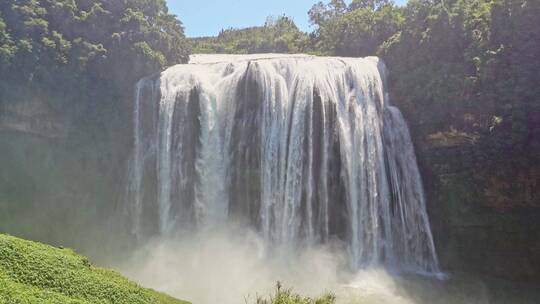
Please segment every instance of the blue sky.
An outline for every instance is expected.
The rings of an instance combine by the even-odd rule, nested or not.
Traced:
[[[221,29],[232,27],[238,28],[263,24],[268,16],[279,16],[284,14],[293,17],[294,21],[303,31],[311,31],[308,20],[307,12],[318,0],[205,0],[167,0],[168,5],[172,13],[178,16],[183,23],[188,37],[207,36],[217,35]],[[407,0],[396,0],[395,2],[402,5]]]

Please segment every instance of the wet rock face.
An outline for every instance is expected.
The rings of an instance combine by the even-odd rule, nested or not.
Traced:
[[[499,150],[482,134],[471,132],[465,127],[458,131],[451,129],[434,128],[424,125],[412,124],[412,135],[416,146],[417,156],[424,181],[427,198],[427,206],[440,259],[442,268],[451,271],[470,271],[515,280],[540,280],[540,186],[539,166],[522,153],[506,158],[504,150]],[[429,118],[419,119],[414,111],[408,111],[408,121],[425,121]],[[502,145],[510,139],[500,136],[496,139]]]
[[[67,136],[68,124],[66,117],[56,114],[53,110],[48,107],[46,103],[38,99],[33,99],[11,103],[5,102],[0,103],[0,131],[12,131],[25,133],[29,135],[39,136],[47,138],[63,138]]]
[[[124,185],[120,173],[126,170],[123,161],[125,146],[111,144],[105,141],[102,128],[95,123],[92,130],[84,129],[76,124],[77,119],[69,114],[56,112],[46,105],[55,101],[44,96],[42,100],[19,100],[11,104],[0,102],[0,230],[6,233],[23,236],[32,239],[77,249],[95,257],[102,257],[103,246],[95,246],[96,242],[104,246],[108,237],[118,231],[120,224],[113,228],[107,222],[115,211],[114,202],[119,200],[119,191]],[[120,143],[122,137],[118,136],[115,141]],[[118,233],[113,237],[118,240]]]
[[[250,68],[252,64],[249,64],[244,75],[240,81],[236,95],[238,102],[234,116],[234,120],[232,130],[232,139],[230,147],[231,159],[231,167],[240,168],[231,172],[231,189],[229,193],[230,204],[229,212],[235,219],[247,222],[257,226],[260,222],[258,216],[260,212],[260,199],[261,183],[259,177],[261,173],[260,147],[259,142],[261,141],[260,132],[254,132],[254,130],[259,130],[261,125],[260,116],[262,109],[260,102],[263,93],[259,85],[256,80],[256,76]]]

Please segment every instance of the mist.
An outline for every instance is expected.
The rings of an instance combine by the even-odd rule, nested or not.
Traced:
[[[335,290],[338,286],[340,278],[340,271],[345,265],[345,255],[327,246],[323,247],[295,248],[285,246],[270,247],[254,232],[249,229],[238,226],[230,226],[226,228],[204,230],[194,234],[153,239],[135,253],[131,259],[120,267],[125,274],[142,284],[196,303],[236,303],[243,302],[254,303],[258,296],[268,296],[280,281],[285,286],[294,286],[295,290],[311,296],[318,296],[321,292]]]
[[[354,273],[349,270],[343,244],[336,240],[325,246],[282,246],[274,247],[268,244],[255,232],[239,225],[223,227],[153,239],[145,243],[140,249],[128,254],[125,260],[117,263],[116,268],[135,281],[143,285],[189,301],[196,304],[221,303],[225,304],[248,303],[256,303],[257,298],[269,298],[275,290],[278,281],[285,288],[290,288],[303,295],[315,297],[328,293],[336,295],[337,303],[417,304],[430,303],[500,303],[489,300],[489,287],[479,279],[462,277],[450,277],[444,280],[418,275],[404,274],[380,268],[369,268]],[[512,299],[513,303],[520,303]]]

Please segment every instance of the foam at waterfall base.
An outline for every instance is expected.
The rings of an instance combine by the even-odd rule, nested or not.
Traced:
[[[487,287],[482,282],[475,280],[461,280],[456,283],[423,276],[399,274],[380,268],[365,269],[354,273],[350,272],[346,266],[346,258],[338,245],[304,249],[279,248],[266,246],[263,239],[248,229],[237,227],[223,229],[201,231],[188,237],[184,236],[155,239],[149,242],[120,268],[128,276],[144,285],[190,301],[195,304],[221,304],[255,303],[258,297],[270,297],[278,280],[287,288],[293,288],[295,292],[314,297],[327,292],[336,294],[338,304],[360,303],[371,304],[463,304],[468,303],[489,304]]]
[[[345,260],[343,255],[326,247],[314,248],[299,251],[283,247],[269,248],[257,234],[245,228],[231,227],[222,229],[200,231],[192,235],[176,237],[155,239],[146,244],[143,249],[137,252],[132,260],[121,268],[129,276],[142,284],[181,298],[200,304],[221,303],[226,304],[243,303],[245,298],[248,303],[255,303],[257,296],[270,294],[279,280],[284,286],[293,287],[298,291],[314,296],[326,291],[335,290],[338,286],[338,269],[343,267]]]

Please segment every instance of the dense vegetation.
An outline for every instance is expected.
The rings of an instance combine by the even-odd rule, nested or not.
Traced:
[[[149,289],[145,289],[129,281],[113,271],[92,266],[87,258],[76,254],[70,249],[57,248],[4,235],[0,235],[0,303],[72,303],[83,304],[98,303],[133,304],[137,303],[168,304],[180,304],[185,303]]]
[[[168,12],[165,0],[133,0],[117,1],[95,0],[4,0],[0,4],[0,76],[2,80],[0,90],[0,101],[5,102],[28,98],[27,87],[33,92],[40,91],[65,106],[74,101],[79,102],[109,102],[119,95],[131,92],[134,82],[144,75],[158,71],[166,66],[187,61],[188,53],[181,22]]]
[[[480,188],[489,189],[487,204],[498,209],[518,207],[531,207],[538,204],[538,196],[528,188],[538,177],[533,168],[538,164],[540,153],[540,46],[540,2],[527,0],[499,0],[495,1],[462,0],[441,2],[412,1],[403,10],[404,22],[400,31],[379,48],[379,53],[385,60],[392,71],[392,90],[394,97],[408,113],[416,129],[425,133],[445,130],[447,134],[459,136],[474,143],[474,154],[468,161],[478,169],[476,176]]]
[[[269,17],[263,26],[258,26],[242,29],[231,29],[222,30],[217,37],[203,37],[190,39],[193,53],[229,53],[238,54],[267,53],[271,52],[278,53],[298,53],[305,52],[310,48],[308,35],[300,31],[291,18],[284,16],[276,18]]]

